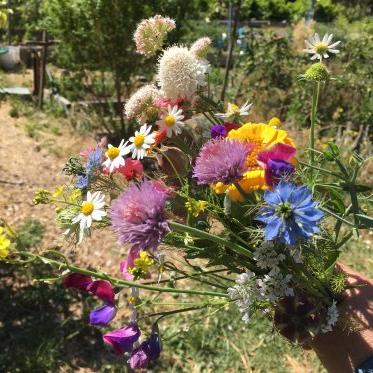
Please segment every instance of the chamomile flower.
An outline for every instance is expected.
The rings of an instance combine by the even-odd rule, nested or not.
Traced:
[[[125,163],[124,156],[125,155],[129,153],[127,145],[127,141],[125,144],[123,139],[122,139],[118,147],[116,147],[110,144],[108,145],[108,149],[104,155],[108,158],[103,162],[103,166],[107,168],[111,172],[112,172],[116,169],[122,166],[124,166]]]
[[[163,116],[163,118],[157,121],[157,125],[159,126],[159,130],[162,131],[166,131],[167,133],[167,137],[172,137],[173,133],[177,135],[181,133],[181,129],[184,125],[183,121],[184,117],[182,114],[182,109],[179,109],[176,105],[172,107],[169,104],[167,113]]]
[[[216,116],[227,120],[238,120],[242,117],[248,116],[251,108],[253,104],[249,104],[247,100],[246,103],[241,107],[233,103],[228,103],[227,110],[225,113],[220,113],[216,114]]]
[[[307,53],[312,54],[311,60],[317,59],[321,61],[323,58],[325,59],[329,57],[329,53],[336,54],[340,52],[335,47],[341,43],[341,41],[339,41],[332,43],[333,34],[325,34],[321,40],[319,36],[316,32],[310,39],[305,41],[307,48],[302,51]]]
[[[147,124],[143,124],[145,125],[141,126],[139,131],[136,131],[134,136],[133,136],[128,140],[132,143],[125,148],[128,154],[130,151],[132,154],[132,158],[143,159],[146,154],[146,152],[155,141],[154,137],[154,133],[150,133],[152,128],[150,125],[148,128]]]
[[[106,196],[99,191],[93,193],[91,194],[88,190],[87,195],[87,199],[81,205],[80,211],[78,215],[73,218],[72,223],[75,224],[80,223],[80,231],[83,232],[91,227],[93,221],[101,221],[103,217],[107,215],[103,208],[105,204],[104,200]]]

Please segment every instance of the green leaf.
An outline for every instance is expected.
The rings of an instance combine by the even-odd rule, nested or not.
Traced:
[[[365,225],[368,228],[373,228],[373,217],[371,217],[367,215],[360,214],[356,214],[361,224]]]

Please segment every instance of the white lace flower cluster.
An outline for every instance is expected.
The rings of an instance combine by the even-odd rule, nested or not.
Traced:
[[[270,241],[266,241],[254,251],[253,257],[257,262],[257,267],[264,269],[271,269],[277,265],[286,258],[284,254],[278,254],[274,249],[274,244]]]
[[[250,271],[239,275],[236,281],[236,285],[227,290],[229,298],[236,301],[239,309],[243,316],[242,319],[245,323],[249,323],[252,306],[259,301],[267,301],[273,304],[283,297],[286,296],[294,296],[294,291],[289,285],[291,278],[290,274],[284,276],[276,265],[269,273],[262,278],[256,278],[254,273]]]
[[[326,320],[325,322],[320,328],[321,333],[325,333],[329,332],[333,330],[333,327],[337,322],[339,315],[335,299],[333,302],[328,308]]]

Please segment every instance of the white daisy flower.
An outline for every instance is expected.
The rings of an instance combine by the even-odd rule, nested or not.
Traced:
[[[182,109],[179,109],[177,105],[176,105],[172,107],[168,104],[168,110],[167,114],[164,115],[162,119],[158,120],[156,123],[159,127],[160,132],[161,131],[166,131],[169,138],[172,137],[173,132],[176,135],[180,134],[182,130],[181,129],[184,125],[183,121],[184,117],[182,114]]]
[[[108,149],[105,154],[107,158],[103,163],[103,167],[104,165],[111,173],[115,169],[116,169],[125,164],[125,161],[123,156],[129,153],[129,152],[126,147],[127,145],[127,141],[125,144],[123,139],[122,139],[118,147],[116,147],[110,144],[108,145]]]
[[[229,120],[230,119],[234,119],[238,120],[242,117],[248,116],[251,108],[253,104],[249,104],[247,100],[246,103],[241,107],[233,103],[228,103],[227,110],[225,113],[219,113],[215,116],[225,119]]]
[[[91,227],[93,221],[101,221],[103,217],[107,215],[103,208],[105,204],[104,200],[106,196],[99,191],[98,191],[91,194],[88,190],[87,195],[87,199],[82,203],[80,211],[78,215],[73,218],[72,223],[75,224],[80,223],[80,228],[81,236],[83,236],[83,232]]]
[[[336,54],[340,51],[334,48],[342,42],[339,41],[332,43],[333,34],[325,34],[321,41],[320,36],[316,33],[310,39],[305,41],[307,48],[302,51],[312,54],[311,60],[317,59],[321,61],[324,58],[328,58],[330,53]]]
[[[149,149],[151,145],[155,143],[154,133],[150,133],[151,129],[151,126],[147,127],[147,124],[140,127],[140,130],[135,132],[135,135],[128,140],[132,143],[126,147],[126,151],[132,153],[132,158],[135,159],[135,158],[139,159],[143,159],[146,154],[147,149]]]

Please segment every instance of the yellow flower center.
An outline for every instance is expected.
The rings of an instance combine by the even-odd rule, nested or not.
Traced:
[[[261,140],[253,140],[251,139],[250,138],[249,143],[254,144],[254,146],[251,152],[250,151],[247,157],[246,164],[249,170],[250,169],[255,169],[260,168],[260,167],[257,162],[257,157],[258,155],[263,149],[264,148],[263,143]]]
[[[82,203],[81,210],[82,213],[87,216],[92,214],[91,213],[93,212],[94,208],[94,206],[92,202],[86,201]]]
[[[134,141],[134,145],[138,148],[142,147],[142,144],[143,146],[145,140],[145,136],[141,134],[139,134],[135,136]]]
[[[327,44],[323,42],[319,42],[315,44],[315,51],[320,54],[322,54],[326,52],[327,52],[328,48],[328,44]]]
[[[115,159],[120,153],[120,149],[117,147],[112,147],[108,149],[106,153],[106,156],[111,160]]]
[[[240,113],[240,109],[238,105],[230,103],[228,104],[227,113],[225,113],[229,116],[233,116]]]
[[[176,121],[176,119],[174,115],[171,114],[167,115],[164,119],[164,121],[167,127],[173,127]]]

